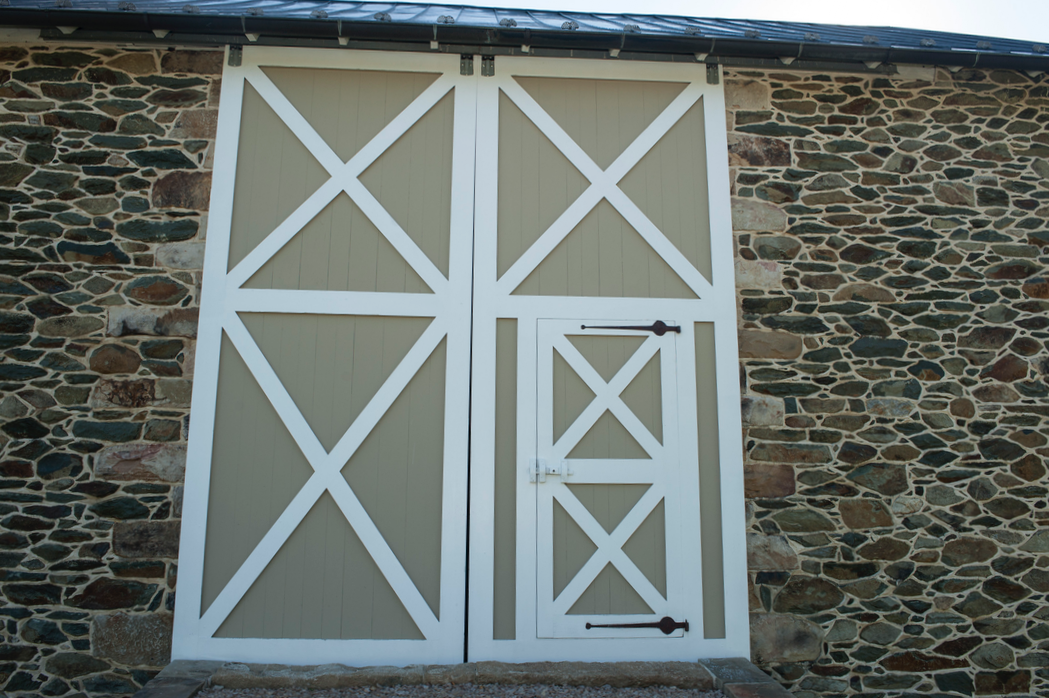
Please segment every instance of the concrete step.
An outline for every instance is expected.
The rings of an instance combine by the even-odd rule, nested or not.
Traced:
[[[789,694],[772,679],[744,658],[684,662],[544,662],[526,663],[480,662],[452,665],[432,665],[351,667],[339,664],[300,666],[180,660],[173,662],[136,694],[134,698],[190,698],[206,686],[216,685],[231,688],[293,688],[320,689],[402,685],[498,684],[514,685],[533,684],[629,687],[664,686],[703,690],[719,689],[731,698],[789,698]]]

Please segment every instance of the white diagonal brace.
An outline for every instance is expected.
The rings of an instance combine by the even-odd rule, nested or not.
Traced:
[[[248,79],[294,134],[332,177],[271,233],[227,275],[227,285],[235,289],[243,284],[343,190],[347,193],[435,293],[441,291],[444,277],[370,194],[363,198],[360,192],[368,192],[356,178],[455,86],[452,77],[444,75],[427,88],[344,165],[341,160],[298,111],[263,72],[258,67],[250,69]]]
[[[563,433],[554,446],[552,458],[559,459],[564,458],[600,417],[606,409],[610,410],[650,456],[654,458],[662,451],[662,446],[626,405],[622,401],[620,395],[659,349],[658,337],[649,337],[622,366],[612,379],[607,384],[564,335],[559,335],[554,341],[554,346],[559,353],[596,396],[572,425]]]
[[[312,467],[317,470],[326,457],[327,453],[276,373],[236,312],[228,310],[223,323],[224,329],[249,370],[292,437]]]
[[[440,623],[392,550],[342,475],[337,471],[330,474],[328,489],[345,517],[398,598],[424,637],[430,639],[437,637]]]
[[[554,615],[564,615],[590,585],[606,564],[611,563],[617,568],[631,586],[654,611],[666,603],[659,592],[621,549],[656,506],[663,498],[662,488],[654,485],[641,498],[610,535],[604,529],[570,491],[566,486],[553,489],[553,495],[570,516],[598,548],[585,567],[588,575],[584,577],[582,569],[565,588],[554,602]]]
[[[665,261],[702,298],[710,295],[710,284],[636,206],[632,208],[622,204],[630,199],[617,187],[619,182],[702,96],[702,88],[695,83],[688,85],[640,135],[621,153],[607,170],[602,170],[517,82],[507,75],[500,84],[501,89],[582,174],[592,183],[589,188],[519,257],[498,282],[498,290],[508,296],[603,198],[607,198]]]
[[[437,317],[383,384],[330,453],[326,453],[249,333],[235,313],[229,311],[225,322],[227,331],[249,369],[264,391],[289,431],[306,429],[316,446],[310,448],[310,438],[302,438],[309,448],[303,452],[315,472],[259,543],[200,620],[207,637],[213,635],[236,605],[299,525],[323,492],[330,491],[344,513],[364,511],[357,500],[355,507],[341,490],[350,488],[341,474],[342,468],[418,371],[446,333],[446,324]],[[353,513],[354,520],[348,519],[366,548],[425,637],[434,637],[436,618],[366,514]]]

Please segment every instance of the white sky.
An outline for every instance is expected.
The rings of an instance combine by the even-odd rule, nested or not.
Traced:
[[[545,0],[463,0],[463,4],[492,7],[620,13],[667,14],[710,18],[778,20],[838,24],[902,27],[1028,40],[1049,44],[1049,0],[875,0],[726,0]]]

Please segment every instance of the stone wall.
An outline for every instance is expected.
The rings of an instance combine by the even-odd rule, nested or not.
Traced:
[[[1049,535],[1046,531],[1049,285],[1044,278],[1049,227],[1049,81],[1016,73],[930,72],[928,81],[733,72],[727,83],[740,310],[750,576],[754,658],[801,696],[906,691],[958,695],[1045,692],[1049,686]],[[215,52],[9,46],[0,48],[0,688],[10,695],[127,694],[168,660],[195,331],[221,56]]]
[[[8,695],[126,694],[135,691],[169,660],[194,341],[222,53],[24,45],[0,47],[0,520],[0,688]]]
[[[950,695],[1045,694],[1049,688],[1049,517],[1047,513],[1049,284],[1045,278],[1049,237],[1049,78],[1010,72],[940,71],[922,80],[735,71],[727,83],[744,404],[745,466],[754,659],[800,696],[921,693]]]

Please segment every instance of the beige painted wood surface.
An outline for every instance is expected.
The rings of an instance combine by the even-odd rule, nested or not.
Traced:
[[[269,260],[244,284],[244,288],[407,293],[427,293],[432,291],[346,193],[341,193]]]
[[[423,635],[330,494],[317,501],[219,628],[215,637],[339,639],[423,639]],[[342,475],[435,617],[440,621],[447,339],[440,342],[342,469]],[[202,612],[211,604],[311,474],[312,470],[237,351],[227,340],[221,362],[205,558]],[[238,317],[324,450],[332,451],[429,326],[432,318],[316,314],[317,307],[304,314],[242,313]],[[244,284],[244,288],[429,294],[427,285],[345,191],[321,210]],[[360,181],[446,277],[449,271],[452,144],[455,90],[445,95],[367,168]],[[229,268],[241,260],[330,177],[254,88],[245,83],[233,209]],[[434,74],[268,67],[263,72],[341,159],[350,159],[438,78]]]
[[[719,457],[719,437],[717,400],[715,339],[713,323],[695,323],[695,353],[697,384],[697,431],[699,446],[701,539],[703,582],[704,633],[706,638],[723,638],[726,630],[724,575],[725,564],[723,546],[721,487],[721,475]]]
[[[231,224],[228,269],[232,269],[238,263],[327,180],[329,175],[250,84],[245,84],[244,91]]]
[[[266,67],[264,71],[281,91],[340,158],[345,162],[353,156],[438,78],[436,74],[387,71],[310,69],[304,68]]]
[[[708,281],[712,281],[709,204],[708,197],[706,135],[703,112],[704,106],[701,98],[656,144],[620,182],[620,187],[651,221]]]
[[[513,640],[516,636],[516,602],[517,478],[517,320],[503,319],[496,322],[496,389],[494,481],[495,497],[494,507],[495,519],[494,541],[493,639]]]
[[[325,493],[215,634],[219,637],[335,639],[422,639],[422,635],[330,495]]]
[[[207,522],[201,614],[207,609],[312,473],[312,469],[238,353],[228,339],[223,337],[219,373],[215,435],[213,448]]]

